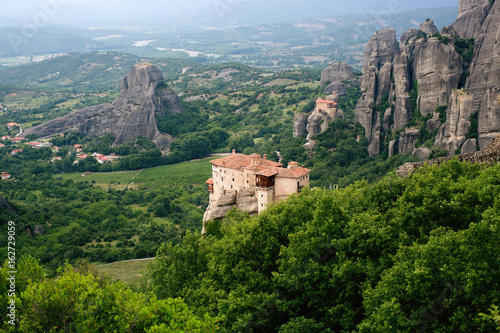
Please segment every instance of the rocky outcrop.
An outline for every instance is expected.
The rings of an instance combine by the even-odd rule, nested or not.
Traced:
[[[306,133],[306,131],[308,115],[304,113],[301,113],[294,116],[293,135],[294,139],[300,137]]]
[[[461,147],[466,140],[466,136],[471,125],[470,121],[473,110],[473,96],[462,90],[455,90],[452,95],[447,110],[447,119],[446,123],[442,125],[435,139],[434,145],[443,149],[446,150],[449,156],[454,155],[456,150]]]
[[[426,118],[427,130],[432,133],[438,131],[434,144],[444,149],[451,155],[462,149],[467,152],[474,149],[474,141],[469,141],[466,147],[462,147],[466,140],[472,117],[478,120],[478,135],[476,143],[483,150],[500,132],[500,43],[500,1],[480,0],[461,0],[458,20],[451,26],[444,27],[441,32],[442,36],[432,37],[438,30],[431,19],[422,23],[419,29],[410,29],[401,36],[401,44],[398,48],[394,33],[389,29],[385,29],[373,35],[368,44],[363,63],[363,76],[361,80],[361,89],[365,92],[356,105],[355,118],[364,128],[366,137],[369,141],[368,151],[371,157],[380,153],[380,137],[389,137],[390,132],[405,129],[411,121],[421,123]],[[403,136],[399,141],[392,143],[392,152],[408,153],[412,151],[412,142]],[[466,43],[459,38],[475,37],[474,53],[471,61],[467,56]],[[446,119],[440,116],[436,108],[442,106],[448,106]],[[466,89],[462,92],[452,93],[458,89]],[[388,142],[384,142],[382,146],[387,146]],[[420,115],[413,114],[418,110]]]
[[[374,109],[377,102],[380,102],[383,96],[390,91],[390,80],[392,73],[392,61],[399,48],[399,44],[396,38],[396,34],[394,29],[383,29],[372,36],[368,44],[365,54],[363,64],[363,76],[361,80],[361,89],[365,91],[357,104],[355,120],[359,122],[365,129],[365,135],[369,142],[368,150],[371,157],[380,153],[380,116]]]
[[[461,152],[461,154],[473,153],[477,151],[477,140],[473,138],[468,140],[462,145]]]
[[[324,92],[327,94],[332,94],[334,93],[340,96],[345,94],[347,87],[342,81],[352,81],[355,77],[353,69],[348,63],[342,63],[338,62],[329,66],[322,72],[321,79],[321,85],[325,85],[329,82],[331,83],[326,87]]]
[[[250,189],[246,189],[239,192],[229,190],[223,195],[215,202],[211,203],[204,214],[204,221],[214,220],[224,218],[230,210],[234,208],[245,211],[252,215],[257,214],[258,212],[258,201],[255,195],[255,191]]]
[[[495,1],[479,32],[476,36],[474,55],[470,68],[470,75],[466,84],[466,88],[474,97],[473,115],[478,112],[479,147],[483,150],[500,131],[500,46],[499,42],[500,36],[500,1]]]
[[[438,32],[438,30],[433,21],[433,20],[428,19],[428,20],[420,25],[420,30],[428,35],[432,36],[433,35],[437,32]]]
[[[402,34],[400,40],[401,46],[405,45],[412,37],[417,36],[423,33],[423,31],[418,29],[412,28]]]
[[[315,110],[308,118],[307,123],[307,127],[306,129],[308,134],[307,137],[307,141],[311,140],[313,136],[325,132],[328,127],[328,123],[333,120],[327,112],[319,110]]]
[[[407,130],[401,133],[399,138],[398,141],[398,153],[400,154],[404,154],[411,153],[415,148],[415,146],[419,138],[419,130],[417,129],[407,129]]]
[[[448,161],[455,157],[458,161],[474,163],[479,163],[489,165],[494,165],[500,163],[500,136],[497,136],[490,144],[486,149],[477,152],[461,154],[454,157],[449,156],[435,159],[424,162],[408,163],[400,167],[396,170],[396,174],[401,177],[407,177],[420,168],[426,166],[435,165],[439,165]]]
[[[328,82],[338,82],[351,80],[355,78],[354,72],[352,67],[347,63],[342,63],[338,62],[331,65],[324,70],[323,71],[321,77],[321,85],[325,85]]]
[[[433,153],[431,149],[425,147],[421,147],[412,151],[412,155],[418,158],[422,161],[425,161],[429,159],[432,154]]]
[[[22,135],[26,136],[33,134],[46,137],[61,133],[76,131],[84,133],[88,136],[102,136],[110,133],[115,137],[114,145],[119,145],[127,142],[138,136],[143,136],[152,140],[162,149],[167,148],[170,141],[157,130],[157,119],[161,119],[167,112],[174,113],[184,112],[179,99],[172,89],[165,84],[162,73],[152,64],[143,63],[134,66],[123,80],[119,97],[111,104],[104,104],[85,108],[32,128],[28,128]]]
[[[460,37],[465,38],[475,38],[480,31],[483,24],[491,8],[489,0],[460,0],[459,5],[459,11],[457,20],[453,24],[454,29]]]

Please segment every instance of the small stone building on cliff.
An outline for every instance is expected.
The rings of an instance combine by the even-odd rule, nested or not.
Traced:
[[[283,164],[268,160],[265,154],[262,158],[259,154],[246,155],[237,154],[233,151],[232,155],[212,160],[212,177],[207,182],[210,195],[210,201],[204,216],[204,222],[224,217],[230,209],[234,207],[252,214],[257,214],[266,209],[267,204],[278,202],[285,199],[291,194],[300,192],[303,187],[309,186],[309,169],[299,166],[297,162],[290,162],[287,168],[283,168]]]

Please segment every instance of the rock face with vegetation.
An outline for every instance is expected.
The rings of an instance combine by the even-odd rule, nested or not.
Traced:
[[[448,155],[453,155],[456,149],[458,149],[467,140],[466,136],[471,125],[470,119],[473,108],[473,96],[461,90],[457,90],[452,93],[450,100],[450,104],[447,110],[447,122],[443,124],[438,132],[434,145],[439,147],[447,151]]]
[[[477,114],[478,124],[478,142],[481,149],[485,149],[494,137],[500,133],[500,43],[500,1],[495,1],[488,13],[488,15],[476,37],[474,48],[474,53],[470,68],[470,74],[466,84],[466,88],[473,96],[474,101],[472,114]]]
[[[459,4],[459,10],[458,17],[455,23],[453,23],[453,27],[461,38],[473,38],[477,36],[481,29],[481,27],[485,20],[491,7],[491,0],[461,0]]]
[[[365,129],[365,135],[369,142],[368,150],[371,156],[378,155],[380,151],[380,114],[374,110],[376,104],[384,104],[383,97],[387,97],[391,87],[390,80],[393,69],[392,64],[394,57],[399,49],[399,45],[396,39],[396,34],[394,29],[383,29],[372,36],[369,42],[365,53],[363,65],[363,76],[361,80],[361,90],[365,92],[358,102],[356,109],[356,119]]]
[[[500,2],[462,0],[460,4],[458,20],[451,26],[444,27],[440,35],[432,20],[422,23],[419,30],[413,28],[402,34],[400,46],[395,40],[395,35],[391,29],[384,29],[374,34],[368,44],[363,64],[362,89],[364,93],[356,107],[356,120],[365,128],[365,136],[370,142],[368,150],[372,157],[391,147],[393,152],[408,153],[426,144],[427,149],[434,145],[446,151],[449,156],[460,152],[462,147],[467,140],[465,151],[472,152],[474,139],[481,149],[485,148],[500,131],[500,53],[498,49]],[[419,129],[418,140],[410,140],[400,132],[408,127]]]
[[[50,136],[61,133],[78,131],[91,136],[102,136],[110,133],[115,137],[114,145],[119,145],[127,142],[138,136],[142,136],[150,139],[155,142],[157,146],[163,149],[168,147],[170,141],[157,130],[158,120],[165,116],[166,112],[175,113],[184,112],[179,99],[172,89],[165,84],[162,73],[154,66],[147,63],[134,65],[122,82],[120,96],[111,104],[103,104],[85,108],[26,130],[23,135],[35,134],[44,137]]]

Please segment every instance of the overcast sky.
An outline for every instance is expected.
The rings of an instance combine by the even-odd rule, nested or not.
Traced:
[[[204,10],[208,13],[228,16],[249,5],[256,4],[262,5],[269,4],[279,5],[298,8],[310,4],[317,7],[317,12],[329,16],[350,13],[369,13],[387,11],[391,12],[408,10],[419,8],[457,6],[460,0],[421,0],[417,1],[411,0],[21,0],[15,1],[1,0],[0,17],[9,18],[20,18],[25,20],[32,21],[37,18],[43,20],[44,12],[49,14],[51,22],[76,20],[90,17],[94,15],[99,16],[117,17],[124,16],[135,16],[144,20],[150,17],[163,17],[174,16],[185,13]]]

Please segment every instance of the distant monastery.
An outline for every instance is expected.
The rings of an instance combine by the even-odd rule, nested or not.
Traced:
[[[246,155],[237,154],[233,151],[232,155],[211,161],[212,165],[212,177],[207,182],[210,195],[210,202],[204,215],[204,222],[224,217],[229,210],[233,208],[246,211],[251,214],[257,214],[263,211],[269,203],[275,203],[285,199],[291,194],[300,192],[302,188],[309,186],[309,169],[299,166],[297,162],[288,162],[288,168],[283,168],[283,164],[268,160],[265,154],[262,158],[259,154]]]

